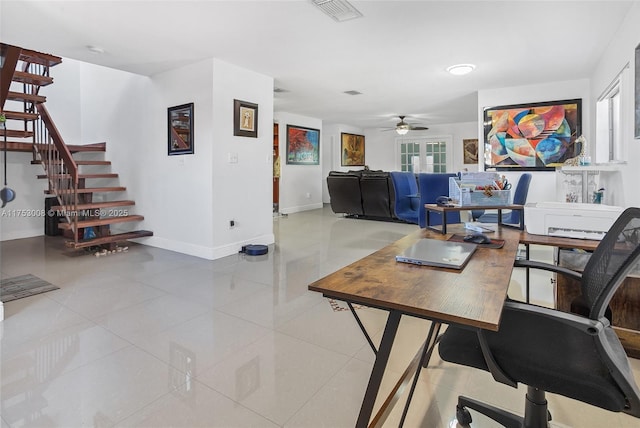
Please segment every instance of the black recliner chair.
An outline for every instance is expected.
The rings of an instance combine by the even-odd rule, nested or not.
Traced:
[[[528,386],[524,416],[520,416],[467,397],[459,396],[456,414],[459,424],[466,425],[472,422],[470,408],[484,414],[506,427],[547,427],[551,416],[547,408],[545,392],[555,393],[615,412],[622,412],[640,418],[640,391],[636,383],[625,352],[620,341],[605,315],[608,304],[617,289],[640,257],[640,208],[629,208],[621,214],[592,255],[582,274],[550,265],[527,261],[517,262],[516,266],[538,267],[581,279],[582,297],[588,308],[588,316],[583,316],[508,300],[503,310],[499,331],[493,332],[477,329],[469,329],[451,325],[439,339],[439,353],[443,360],[491,372],[495,380],[515,387],[519,382]]]
[[[330,202],[333,212],[338,213],[345,213],[349,215],[363,215],[362,196],[360,184],[361,173],[355,172],[347,172],[331,171],[327,178],[327,184],[330,195]]]

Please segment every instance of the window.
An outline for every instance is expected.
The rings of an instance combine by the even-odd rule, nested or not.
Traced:
[[[600,96],[596,105],[596,131],[595,154],[597,163],[617,162],[626,161],[625,151],[626,128],[625,105],[630,102],[625,93],[625,88],[629,87],[629,68],[627,64]]]
[[[447,155],[451,153],[451,136],[443,137],[415,138],[399,138],[396,140],[399,148],[400,158],[399,166],[401,171],[437,173],[445,173],[453,168],[451,156]]]

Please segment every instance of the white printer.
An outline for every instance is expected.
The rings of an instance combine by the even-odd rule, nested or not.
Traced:
[[[623,211],[623,207],[584,203],[550,202],[539,202],[537,203],[526,203],[524,210],[525,225],[527,232],[532,234],[585,239],[601,240],[615,221]]]

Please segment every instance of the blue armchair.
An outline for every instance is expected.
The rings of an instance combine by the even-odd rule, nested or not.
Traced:
[[[419,198],[417,181],[414,173],[410,172],[391,171],[391,175],[395,191],[395,200],[394,207],[396,217],[404,221],[411,223],[418,224],[419,206]]]
[[[443,173],[420,173],[418,176],[420,195],[419,224],[421,228],[426,228],[426,211],[423,206],[428,203],[432,204],[436,203],[436,199],[441,196],[449,196],[449,177],[457,177],[457,174]],[[447,223],[460,223],[460,218],[459,212],[449,212],[447,215]],[[430,218],[430,225],[438,225],[442,224],[442,216],[437,213],[431,213]]]
[[[513,197],[513,204],[523,205],[527,202],[528,191],[532,176],[530,173],[523,173],[519,179]],[[498,223],[498,213],[486,213],[482,210],[473,210],[472,215],[473,219],[483,223]],[[520,224],[520,210],[514,210],[507,213],[502,213],[502,223],[513,224]]]

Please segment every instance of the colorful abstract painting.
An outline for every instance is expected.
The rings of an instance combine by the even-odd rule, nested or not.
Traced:
[[[579,155],[581,147],[574,142],[581,134],[581,99],[546,102],[486,108],[484,112],[485,146],[485,168],[510,169],[515,168],[535,170],[552,170],[566,161]]]
[[[297,165],[319,165],[319,144],[320,130],[290,125],[287,125],[287,140],[286,163]]]

